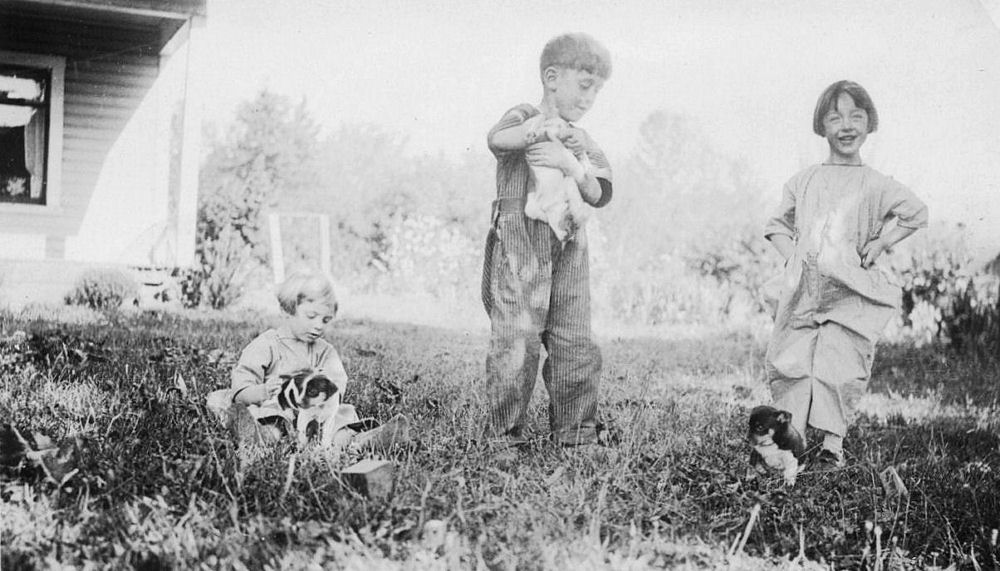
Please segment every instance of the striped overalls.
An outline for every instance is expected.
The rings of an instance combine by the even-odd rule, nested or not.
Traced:
[[[549,397],[550,430],[555,441],[566,444],[589,443],[597,440],[597,396],[601,365],[600,350],[592,339],[588,256],[585,231],[563,246],[546,222],[527,218],[524,213],[524,203],[529,184],[529,168],[522,151],[495,152],[497,159],[497,199],[493,204],[490,229],[486,244],[482,285],[482,300],[491,321],[491,338],[486,364],[490,414],[488,436],[520,438],[523,434],[526,413],[536,380],[541,346],[545,346],[547,357],[542,368],[542,375]],[[490,132],[510,128],[539,112],[532,105],[523,105],[510,110]],[[610,172],[602,152],[595,146],[587,151],[591,163],[605,172]]]

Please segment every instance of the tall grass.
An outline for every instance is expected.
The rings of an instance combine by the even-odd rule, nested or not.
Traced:
[[[767,397],[759,377],[763,346],[751,334],[730,333],[687,339],[626,338],[606,340],[601,413],[622,434],[619,446],[601,453],[566,451],[544,440],[546,402],[540,396],[529,413],[537,438],[511,462],[501,462],[477,442],[486,410],[481,388],[484,336],[438,329],[355,320],[338,322],[329,337],[341,350],[352,378],[345,399],[381,420],[401,411],[413,418],[417,442],[388,454],[397,467],[395,491],[388,499],[366,499],[343,485],[337,473],[349,460],[280,443],[252,462],[240,457],[226,433],[203,408],[204,394],[225,383],[237,351],[265,325],[261,320],[155,313],[95,317],[99,323],[65,323],[35,313],[30,320],[5,313],[0,319],[3,340],[22,330],[29,344],[0,376],[0,393],[9,422],[59,438],[76,432],[85,438],[79,473],[59,489],[43,482],[5,481],[2,490],[4,567],[219,568],[308,568],[577,569],[836,567],[840,568],[986,566],[1000,554],[990,535],[1000,524],[1000,436],[997,431],[1000,373],[996,362],[961,358],[943,347],[886,346],[879,354],[871,392],[847,438],[848,468],[840,472],[803,474],[795,488],[785,489],[778,478],[746,479],[745,413]],[[882,487],[880,474],[893,467],[908,490],[904,497]],[[436,544],[421,532],[429,520],[444,521],[448,530]]]

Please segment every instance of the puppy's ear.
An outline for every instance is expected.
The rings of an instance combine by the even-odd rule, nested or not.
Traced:
[[[776,421],[782,424],[787,424],[791,422],[792,414],[787,411],[778,411],[776,417]]]
[[[324,375],[317,375],[317,377],[314,377],[314,381],[318,381],[317,386],[321,388],[321,390],[327,394],[327,398],[334,396],[338,391],[337,386],[329,378]]]

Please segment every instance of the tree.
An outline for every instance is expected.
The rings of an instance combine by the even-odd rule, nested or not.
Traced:
[[[735,295],[744,291],[760,303],[760,289],[773,264],[761,235],[764,216],[760,188],[746,164],[716,149],[690,118],[676,113],[657,111],[650,114],[640,126],[638,143],[634,152],[616,172],[616,198],[600,216],[602,229],[607,236],[608,256],[625,267],[635,268],[641,280],[661,280],[665,283],[674,278],[679,266],[688,268],[725,286],[729,298],[722,305],[727,313]]]
[[[388,235],[412,218],[430,216],[456,228],[465,235],[485,233],[490,203],[495,192],[493,180],[494,166],[492,157],[470,153],[456,160],[440,155],[414,154],[409,151],[407,137],[376,125],[345,123],[330,131],[320,145],[320,183],[298,193],[281,196],[282,208],[327,213],[331,219],[335,275],[369,273],[373,267],[383,271],[388,269]]]
[[[657,253],[682,250],[707,241],[714,242],[761,220],[761,192],[745,164],[728,156],[714,148],[692,120],[684,115],[657,110],[650,114],[639,127],[639,139],[636,149],[620,171],[618,179],[627,199],[614,202],[615,218],[630,223],[613,225],[654,243]]]
[[[185,291],[189,304],[203,303],[214,308],[224,307],[237,299],[242,292],[248,275],[256,268],[268,264],[269,254],[266,227],[266,210],[275,204],[282,195],[299,192],[317,183],[318,127],[306,110],[304,99],[295,105],[285,97],[263,89],[253,100],[240,105],[234,122],[224,138],[213,140],[201,173],[196,242],[197,267],[192,271]]]

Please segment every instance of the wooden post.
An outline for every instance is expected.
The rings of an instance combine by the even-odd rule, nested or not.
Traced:
[[[272,213],[268,215],[271,250],[272,266],[275,283],[280,284],[284,279],[284,266],[280,227],[280,214],[276,213]]]
[[[203,24],[193,20],[194,25],[187,26],[186,49],[186,67],[184,71],[182,135],[176,209],[176,257],[174,264],[181,267],[191,267],[195,262],[198,194],[200,170],[201,138],[203,108],[207,95],[202,88],[202,80],[210,71],[205,66],[206,32]],[[184,35],[178,33],[177,37],[180,42]],[[174,48],[174,42],[170,42],[167,47]]]
[[[330,220],[328,214],[319,214],[319,221],[320,243],[320,266],[325,275],[331,276],[331,258],[330,229]]]

